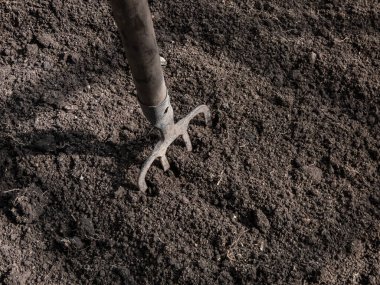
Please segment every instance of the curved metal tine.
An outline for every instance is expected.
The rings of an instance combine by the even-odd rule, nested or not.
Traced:
[[[167,155],[164,155],[160,157],[161,164],[163,168],[164,171],[167,171],[170,167],[170,165],[166,156]]]
[[[199,109],[199,113],[200,112],[204,114],[205,122],[205,123],[207,126],[211,126],[212,122],[211,117],[211,113],[209,107],[206,105],[201,105]]]
[[[211,114],[209,109],[208,106],[204,105],[200,105],[193,110],[185,117],[177,123],[178,126],[181,130],[183,139],[185,142],[188,151],[192,151],[192,146],[191,142],[190,137],[187,130],[190,122],[194,117],[201,113],[203,113],[205,118],[206,125],[210,125],[211,121]]]
[[[185,117],[181,120],[180,119],[180,123],[186,125],[186,130],[190,121],[197,115],[201,113],[205,114],[204,115],[206,125],[210,125],[211,123],[211,113],[209,107],[205,105],[200,105],[193,110]]]
[[[186,147],[189,152],[192,151],[192,145],[189,134],[188,133],[186,129],[185,131],[182,135],[184,142],[185,140]]]
[[[187,147],[188,151],[192,151],[192,146],[190,138],[187,129],[190,121],[198,114],[203,113],[205,118],[206,125],[211,125],[211,114],[209,108],[205,105],[200,105],[193,110],[185,117],[179,121],[174,125],[176,128],[176,132],[174,133],[175,137],[166,137],[168,138],[163,137],[161,141],[157,143],[152,153],[144,163],[140,171],[138,182],[138,186],[140,190],[145,192],[148,188],[145,180],[146,175],[152,164],[156,158],[160,158],[161,164],[164,170],[167,171],[170,167],[169,163],[166,156],[166,151],[169,145],[174,141],[176,137],[182,135]]]
[[[138,186],[140,190],[141,191],[145,192],[147,189],[148,188],[145,180],[146,175],[152,164],[155,160],[156,158],[160,157],[159,153],[155,152],[153,152],[144,163],[140,171],[138,181]]]

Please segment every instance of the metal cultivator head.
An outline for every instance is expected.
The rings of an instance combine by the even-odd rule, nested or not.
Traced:
[[[140,171],[138,182],[138,186],[141,191],[146,191],[147,187],[145,179],[147,173],[153,162],[158,158],[159,158],[164,171],[167,171],[170,167],[166,154],[168,147],[181,135],[188,151],[192,151],[192,146],[188,132],[188,127],[191,120],[199,114],[203,113],[206,125],[211,125],[211,114],[209,108],[205,105],[200,105],[193,110],[185,117],[176,123],[174,121],[173,107],[170,104],[169,96],[168,95],[162,105],[158,109],[164,110],[163,116],[155,126],[160,130],[161,139],[155,146],[152,153],[144,163]],[[151,112],[153,109],[140,104],[144,112],[145,115],[149,120]],[[156,107],[154,111],[158,111]]]

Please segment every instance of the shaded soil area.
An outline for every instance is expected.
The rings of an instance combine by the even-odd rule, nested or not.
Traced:
[[[80,1],[68,0],[0,1],[0,284],[354,284],[380,284],[380,126],[380,7],[378,1],[329,0],[315,1],[194,0],[150,1],[160,49],[168,63],[164,70],[176,117],[181,118],[197,105],[205,103],[212,109],[213,128],[205,127],[201,118],[195,120],[190,129],[194,150],[189,154],[180,140],[169,149],[170,170],[164,173],[157,162],[148,173],[149,192],[145,194],[138,192],[135,185],[139,168],[159,137],[157,132],[150,127],[137,105],[132,81],[108,2],[103,0]]]

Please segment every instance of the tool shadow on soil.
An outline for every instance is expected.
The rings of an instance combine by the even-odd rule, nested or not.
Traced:
[[[83,52],[82,54],[77,53],[68,59],[66,53],[61,54],[57,63],[57,67],[48,72],[43,72],[41,76],[29,75],[23,75],[22,86],[18,83],[14,84],[11,95],[6,98],[0,109],[0,125],[2,129],[0,141],[3,150],[1,154],[2,158],[15,161],[18,156],[32,155],[51,154],[56,156],[62,153],[68,154],[104,156],[113,157],[117,162],[120,172],[128,165],[141,163],[136,157],[146,145],[148,138],[136,138],[135,136],[131,139],[125,135],[119,138],[118,143],[108,140],[101,141],[96,135],[86,130],[86,124],[79,125],[84,129],[78,128],[78,123],[70,130],[52,122],[46,123],[43,130],[35,124],[39,114],[52,113],[75,114],[76,111],[85,112],[70,102],[83,102],[83,97],[95,98],[95,94],[89,90],[89,83],[101,83],[101,85],[111,84],[110,79],[116,71],[128,72],[128,66],[122,62],[115,62],[115,58],[109,58],[104,55],[106,52],[102,50],[97,50],[100,55],[89,57]],[[131,94],[115,94],[115,89],[109,96],[118,100],[122,96],[126,96],[125,101],[131,100]],[[24,125],[30,132],[19,133],[10,127],[15,125],[19,126]],[[133,190],[135,185],[130,185]]]
[[[38,113],[45,112],[62,110],[71,111],[70,106],[66,106],[67,102],[78,99],[86,93],[93,97],[89,89],[89,82],[99,82],[105,85],[115,72],[115,68],[114,63],[111,63],[109,59],[105,57],[89,58],[85,54],[81,55],[79,53],[77,62],[71,64],[63,65],[63,68],[44,73],[42,78],[35,78],[25,79],[24,86],[14,85],[12,94],[5,102],[0,113],[0,125],[5,124],[6,120],[15,123],[34,119]],[[102,66],[101,70],[94,70],[100,65]],[[123,67],[128,71],[128,66]],[[57,64],[63,64],[58,61]],[[116,97],[118,95],[112,94]]]

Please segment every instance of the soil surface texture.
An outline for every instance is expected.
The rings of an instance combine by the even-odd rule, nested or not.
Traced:
[[[136,99],[133,81],[107,0],[1,0],[0,9],[0,284],[323,284],[380,284],[380,6],[377,0],[268,1],[242,0],[192,0],[150,1],[160,53],[168,61],[164,71],[176,118],[180,119],[198,105],[207,104],[212,112],[212,128],[205,127],[202,116],[195,118],[189,130],[194,150],[189,153],[180,139],[167,151],[171,169],[164,173],[157,162],[147,175],[149,189],[146,194],[139,192],[136,186],[138,171],[160,137],[143,116]]]

